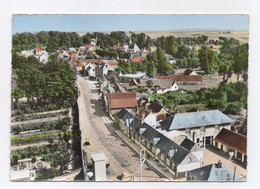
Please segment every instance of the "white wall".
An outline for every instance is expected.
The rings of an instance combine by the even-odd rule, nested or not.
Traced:
[[[95,181],[106,181],[106,161],[104,160],[102,161],[98,161],[94,163],[94,169],[95,177]]]

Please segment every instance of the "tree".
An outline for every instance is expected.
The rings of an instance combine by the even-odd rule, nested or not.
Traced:
[[[209,73],[216,69],[217,58],[215,52],[210,48],[205,47],[207,46],[203,46],[198,52],[198,56],[200,64],[202,70],[204,70],[207,75]]]
[[[178,59],[188,58],[192,56],[192,54],[189,48],[188,49],[185,45],[182,45],[178,46],[177,50],[174,54],[174,57]]]
[[[153,61],[148,61],[147,64],[147,72],[146,72],[149,77],[152,78],[154,74],[154,66],[155,68],[154,63]]]
[[[248,69],[248,51],[245,51],[241,53],[236,56],[235,59],[233,66],[234,73],[237,74],[237,82],[239,79],[239,75],[243,72],[245,73],[242,75],[245,75]]]
[[[119,61],[118,67],[115,69],[119,70],[122,74],[132,73],[132,69],[130,61]]]
[[[226,62],[228,63],[223,63],[219,65],[218,69],[218,73],[223,76],[223,82],[227,83],[228,79],[226,79],[226,75],[229,79],[228,75],[229,76],[230,76],[229,73],[232,69],[232,63],[230,62]]]
[[[157,70],[158,73],[166,73],[170,71],[172,71],[173,68],[171,64],[167,63],[166,58],[164,55],[163,51],[159,48],[157,48],[156,53],[156,59],[155,66]]]

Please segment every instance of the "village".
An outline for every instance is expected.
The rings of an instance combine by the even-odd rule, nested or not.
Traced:
[[[23,58],[34,57],[41,64],[47,64],[52,59],[65,62],[73,72],[74,77],[73,84],[77,90],[76,100],[77,112],[72,108],[57,110],[47,113],[35,113],[21,115],[17,114],[17,107],[26,109],[29,102],[25,97],[12,100],[13,111],[12,128],[20,128],[19,132],[15,129],[12,137],[11,151],[23,150],[30,146],[39,146],[39,140],[36,145],[31,141],[29,146],[23,138],[39,134],[42,130],[38,122],[44,122],[43,118],[52,117],[46,123],[56,121],[66,123],[66,128],[56,128],[43,131],[45,141],[40,141],[41,145],[54,145],[55,141],[60,141],[59,145],[65,145],[70,157],[65,168],[59,170],[60,174],[44,178],[56,181],[73,180],[77,174],[83,174],[82,180],[89,181],[246,181],[247,151],[247,107],[221,105],[222,99],[216,99],[224,94],[220,90],[225,90],[227,85],[231,85],[233,91],[239,96],[239,91],[234,91],[240,86],[247,86],[247,68],[243,67],[239,71],[233,70],[233,76],[229,65],[220,64],[217,69],[216,64],[202,66],[203,54],[211,53],[217,54],[225,40],[233,46],[240,46],[239,40],[222,38],[214,39],[203,36],[187,38],[181,40],[201,40],[192,44],[179,45],[173,53],[169,54],[170,50],[162,50],[158,44],[152,46],[141,43],[134,38],[134,34],[130,33],[125,41],[111,46],[102,45],[98,37],[89,37],[85,44],[77,47],[64,48],[60,47],[48,52],[45,46],[38,46],[32,49],[19,51],[16,55]],[[47,162],[40,157],[27,155],[26,158],[17,158],[11,177],[13,181],[35,180],[38,173],[34,170],[41,166],[49,169],[55,167]],[[82,163],[81,167],[73,160],[74,156]],[[213,57],[206,55],[212,62],[216,62]],[[78,150],[73,153],[73,148],[77,145]],[[145,36],[147,44],[150,36]],[[238,55],[238,60],[245,58]],[[203,97],[207,100],[202,101],[199,97]],[[174,38],[168,37],[168,42]],[[210,97],[210,90],[214,91]],[[228,97],[224,95],[227,101]]]

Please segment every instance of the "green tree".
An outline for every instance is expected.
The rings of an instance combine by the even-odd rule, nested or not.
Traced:
[[[119,61],[119,63],[117,69],[118,70],[123,74],[132,73],[132,67],[130,61],[121,61],[123,60]]]
[[[198,52],[198,56],[200,64],[202,70],[204,70],[207,75],[209,73],[216,69],[217,58],[215,52],[210,48],[205,47],[207,46],[203,46]]]
[[[158,73],[166,73],[172,71],[173,68],[171,64],[167,63],[166,58],[164,55],[163,51],[159,48],[157,48],[156,53],[156,59],[155,66],[157,70]]]
[[[148,61],[147,66],[147,72],[146,72],[149,77],[152,78],[154,74],[154,70],[155,66],[153,61]]]

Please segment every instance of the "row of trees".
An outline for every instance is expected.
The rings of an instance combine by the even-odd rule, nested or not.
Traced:
[[[165,94],[155,95],[151,96],[151,100],[158,100],[164,105],[172,107],[177,107],[175,106],[180,105],[205,104],[208,108],[220,109],[226,113],[235,114],[239,111],[239,108],[247,108],[247,85],[241,82],[232,83],[226,84],[227,83],[222,83],[217,87],[210,89],[203,88],[193,93],[188,94],[184,94],[177,92],[169,92]]]
[[[16,104],[16,108],[19,110],[18,98],[27,97],[28,101],[27,101],[30,105],[30,110],[39,111],[43,111],[64,108],[70,107],[74,101],[74,97],[76,96],[76,90],[72,83],[74,78],[72,70],[69,68],[68,64],[62,61],[54,59],[45,64],[40,64],[35,58],[31,57],[26,58],[13,54],[12,59],[12,67],[15,71],[17,76],[17,86],[12,89],[11,97],[15,100]]]
[[[40,31],[42,32],[35,33],[31,33],[27,32],[14,34],[12,38],[12,51],[15,52],[21,52],[19,51],[30,49],[40,45],[41,46],[46,46],[47,48],[46,50],[50,52],[54,49],[56,49],[60,47],[78,47],[83,44],[82,38],[75,32],[69,32],[49,31],[50,32]]]
[[[112,46],[120,44],[121,45],[125,45],[123,44],[129,43],[131,36],[131,41],[136,44],[141,48],[147,48],[151,46],[152,42],[151,38],[144,33],[138,33],[130,32],[129,36],[123,31],[116,31],[109,33],[98,32],[88,33],[82,36],[75,32],[68,32],[50,31],[48,32],[43,31],[36,33],[31,33],[27,32],[14,34],[12,40],[12,48],[13,46],[12,52],[18,52],[36,47],[37,46],[46,46],[48,52],[49,52],[60,47],[68,48],[69,47],[78,47],[85,44],[89,44],[92,39],[96,39],[96,45],[102,48],[108,48]]]
[[[207,74],[214,71],[218,71],[219,75],[223,75],[223,81],[226,82],[231,77],[233,73],[237,74],[237,81],[239,80],[239,76],[242,74],[244,80],[247,81],[248,61],[248,46],[247,44],[243,44],[235,45],[230,42],[230,40],[225,40],[222,45],[220,49],[220,51],[217,55],[213,50],[213,49],[203,46],[198,52],[198,56],[201,68]]]

